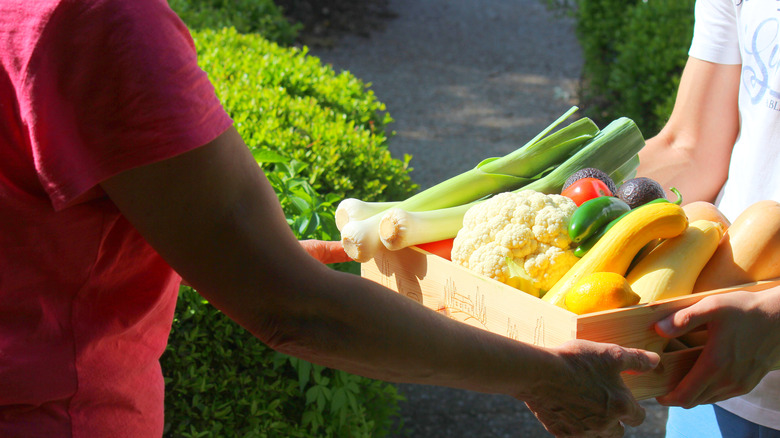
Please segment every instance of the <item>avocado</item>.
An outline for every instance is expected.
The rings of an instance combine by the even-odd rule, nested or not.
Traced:
[[[595,178],[600,180],[606,184],[612,195],[615,195],[617,191],[616,185],[609,175],[597,168],[583,168],[571,174],[567,179],[561,190],[562,191],[578,180],[585,178]]]
[[[626,181],[617,189],[617,197],[621,199],[629,205],[632,209],[658,198],[665,198],[665,194],[661,185],[656,181],[650,178],[644,177],[637,177]]]

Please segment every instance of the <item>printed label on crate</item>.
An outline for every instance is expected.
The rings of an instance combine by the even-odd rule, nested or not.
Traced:
[[[445,280],[444,291],[444,304],[450,310],[456,310],[467,315],[466,321],[470,319],[474,322],[479,322],[482,326],[487,326],[487,313],[485,303],[485,295],[479,292],[479,287],[474,288],[473,293],[459,293],[457,287],[453,279],[449,277]]]

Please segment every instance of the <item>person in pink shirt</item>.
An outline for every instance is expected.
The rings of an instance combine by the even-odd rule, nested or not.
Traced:
[[[373,282],[328,268],[324,263],[344,259],[338,242],[297,241],[287,225],[273,190],[219,102],[205,73],[198,66],[193,42],[185,26],[163,0],[0,0],[0,437],[153,437],[162,435],[164,386],[159,363],[170,329],[179,285],[183,279],[214,305],[274,349],[326,366],[378,379],[448,386],[510,395],[525,402],[554,435],[622,436],[624,426],[642,423],[644,412],[621,381],[620,371],[648,371],[659,362],[656,354],[578,340],[552,349],[528,345],[457,323]]]

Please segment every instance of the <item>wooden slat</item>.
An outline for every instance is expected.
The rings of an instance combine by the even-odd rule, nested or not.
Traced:
[[[599,342],[612,342],[628,347],[640,348],[661,353],[668,341],[656,333],[653,327],[656,322],[676,311],[689,306],[706,297],[738,290],[758,291],[767,289],[780,284],[780,280],[771,280],[694,294],[627,308],[617,309],[585,315],[578,317],[577,338],[587,339]]]
[[[439,257],[415,248],[407,248],[399,251],[381,251],[372,261],[362,264],[362,275],[419,302],[429,308],[446,314],[456,320],[518,340],[544,346],[555,346],[575,338],[576,315],[563,309],[550,305],[535,297],[496,281],[479,275]]]

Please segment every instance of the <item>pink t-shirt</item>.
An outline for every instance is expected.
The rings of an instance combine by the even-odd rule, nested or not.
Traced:
[[[204,72],[197,65],[193,42],[184,25],[163,0],[0,0],[0,437],[152,437],[162,435],[164,390],[159,358],[167,344],[180,278],[119,213],[98,186],[101,181],[126,169],[162,160],[207,144],[231,125]]]

